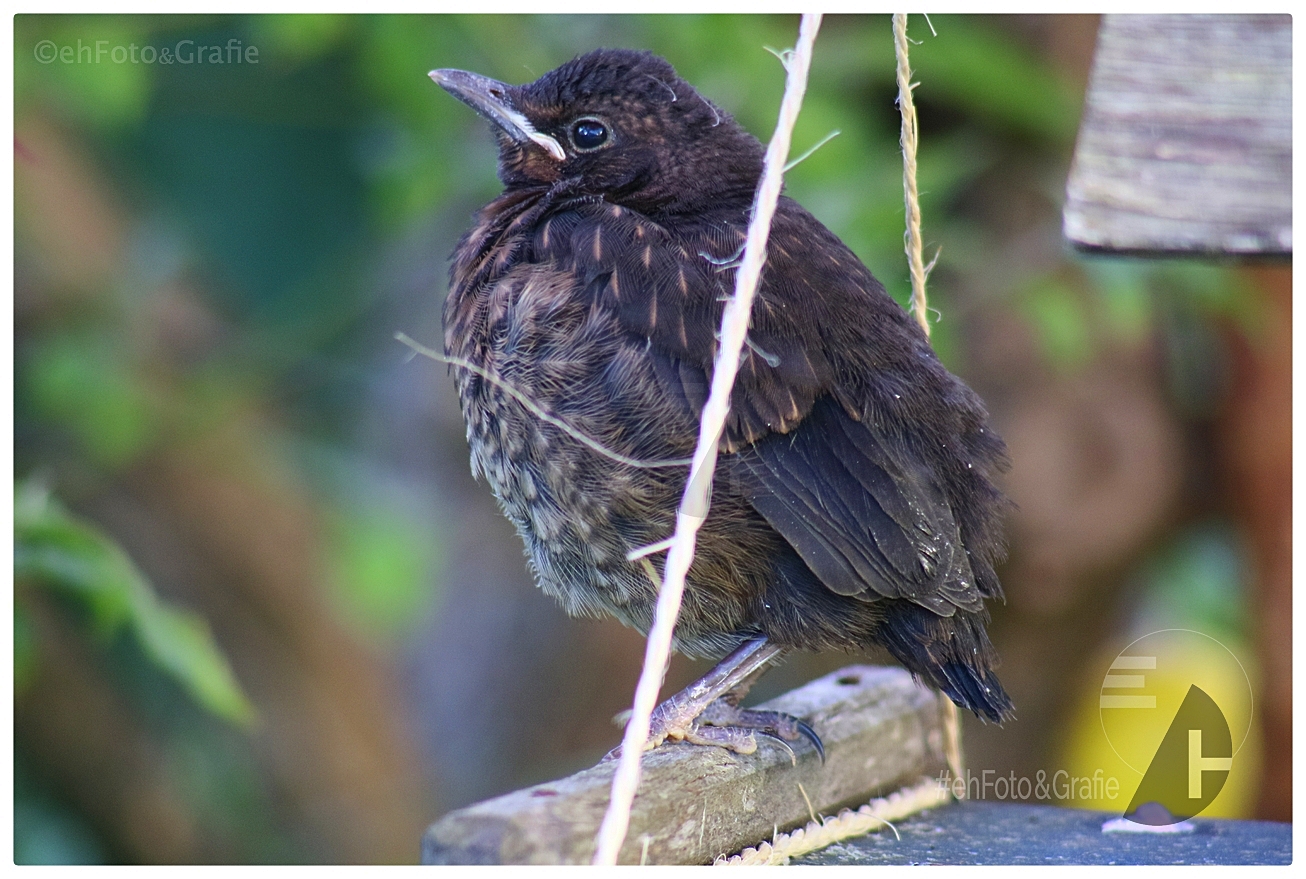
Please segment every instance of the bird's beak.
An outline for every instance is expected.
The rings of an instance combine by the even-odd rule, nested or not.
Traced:
[[[559,162],[564,161],[566,157],[564,150],[555,138],[537,131],[526,117],[512,106],[507,84],[470,72],[454,69],[436,69],[428,74],[433,81],[454,96],[500,127],[505,133],[518,142],[529,140],[540,146]]]

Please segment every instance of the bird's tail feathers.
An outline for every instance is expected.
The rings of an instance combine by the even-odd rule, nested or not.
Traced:
[[[941,617],[924,608],[906,601],[893,601],[878,632],[878,640],[912,673],[945,693],[958,705],[973,712],[982,719],[999,723],[1014,719],[1014,705],[996,677],[997,655],[985,632],[986,614],[958,610],[950,617]]]

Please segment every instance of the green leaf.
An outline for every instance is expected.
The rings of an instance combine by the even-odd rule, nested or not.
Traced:
[[[171,607],[159,600],[152,587],[120,547],[98,529],[69,515],[44,487],[30,479],[15,485],[15,577],[56,590],[85,603],[100,634],[110,634],[125,625],[130,628],[147,657],[181,684],[204,708],[238,725],[248,726],[256,714],[215,642],[207,625],[198,615]]]
[[[1108,328],[1118,337],[1132,344],[1140,344],[1152,327],[1154,306],[1148,286],[1148,270],[1135,260],[1098,258],[1086,261],[1082,264],[1086,275],[1092,283],[1092,289],[1099,298]]]
[[[1075,133],[1082,98],[1061,78],[1061,74],[981,19],[964,16],[930,16],[938,36],[931,36],[923,21],[913,18],[909,25],[909,35],[921,43],[910,47],[910,58],[914,78],[922,83],[916,100],[941,100],[966,108],[969,112],[1020,132],[1044,138],[1057,143],[1070,143]]]
[[[148,19],[138,16],[86,15],[15,15],[15,94],[20,112],[27,107],[55,104],[68,111],[79,122],[95,128],[129,128],[145,118],[151,96],[156,65],[140,62],[140,48],[149,44]]]
[[[1245,587],[1249,577],[1247,559],[1237,536],[1225,522],[1212,520],[1189,527],[1154,552],[1144,563],[1140,571],[1141,616],[1153,624],[1191,627],[1210,635],[1236,640],[1246,637],[1249,625]]]
[[[252,45],[259,47],[266,58],[300,63],[314,59],[329,52],[342,42],[352,29],[351,17],[338,14],[292,14],[279,13],[251,17],[250,23],[253,36]]]
[[[1038,337],[1048,361],[1064,369],[1073,369],[1086,363],[1092,357],[1093,345],[1086,310],[1077,293],[1058,278],[1049,277],[1036,282],[1025,294],[1021,301],[1022,311],[1038,332]]]
[[[333,527],[334,535],[328,557],[328,586],[341,614],[363,633],[373,638],[390,639],[408,634],[422,620],[434,601],[430,572],[438,562],[440,541],[415,521],[385,506],[362,504],[340,512]]]
[[[125,361],[124,355],[106,340],[90,338],[80,333],[64,333],[42,341],[22,366],[26,389],[41,413],[65,426],[80,439],[87,453],[99,463],[112,468],[127,465],[154,440],[158,429],[159,413],[147,387]]]
[[[27,613],[19,604],[14,605],[14,685],[15,693],[22,693],[31,683],[35,676],[37,663],[36,637]]]
[[[239,685],[226,659],[218,649],[206,621],[197,614],[172,608],[161,603],[147,587],[135,591],[133,613],[136,634],[145,653],[155,664],[178,680],[202,706],[220,716],[245,727],[253,721],[255,712]]]
[[[16,487],[15,510],[15,576],[29,578],[58,587],[62,591],[79,599],[86,605],[100,634],[107,636],[122,626],[130,616],[133,569],[119,549],[97,533],[67,517],[42,488],[26,481]]]

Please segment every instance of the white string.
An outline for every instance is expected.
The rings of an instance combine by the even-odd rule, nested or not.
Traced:
[[[683,594],[685,576],[692,562],[697,532],[707,513],[711,476],[715,467],[719,441],[729,409],[729,401],[751,317],[751,308],[765,253],[765,248],[780,191],[793,128],[805,91],[813,44],[822,15],[806,13],[802,16],[798,44],[792,52],[779,53],[787,71],[787,82],[774,135],[768,145],[762,177],[755,198],[741,267],[737,273],[735,295],[725,305],[710,394],[702,413],[698,442],[667,559],[652,628],[649,633],[643,669],[636,689],[632,713],[623,738],[621,757],[613,779],[611,799],[596,840],[595,865],[614,865],[628,830],[631,810],[640,775],[640,762],[649,734],[650,720],[665,673],[675,624]]]

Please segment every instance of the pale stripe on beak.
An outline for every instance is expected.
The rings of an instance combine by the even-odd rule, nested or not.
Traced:
[[[560,162],[566,160],[566,153],[557,140],[551,136],[537,131],[529,120],[513,107],[508,96],[508,85],[477,74],[455,69],[436,69],[428,74],[435,83],[497,125],[516,141],[529,140],[543,148],[551,157]]]

